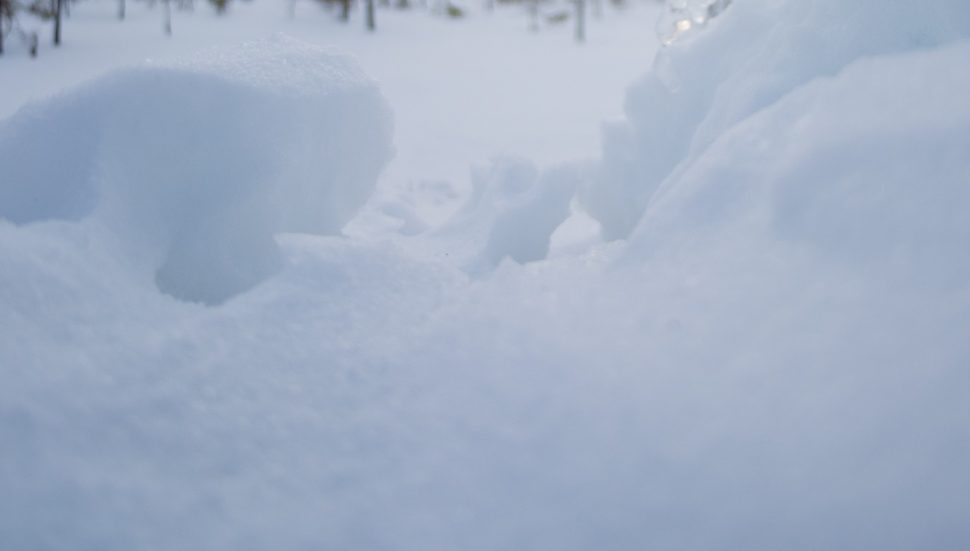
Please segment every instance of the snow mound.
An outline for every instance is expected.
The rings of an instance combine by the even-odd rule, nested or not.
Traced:
[[[506,258],[521,264],[545,259],[549,252],[552,233],[570,216],[570,203],[585,173],[579,166],[562,166],[541,171],[530,161],[517,158],[498,158],[486,166],[474,167],[471,174],[472,191],[468,200],[455,216],[433,234],[445,241],[450,255],[454,252],[459,263],[472,273],[482,273],[493,268]]]
[[[110,74],[78,89],[27,107],[0,125],[0,162],[9,176],[0,185],[0,215],[17,224],[53,219],[86,220],[109,227],[140,271],[153,275],[160,290],[183,300],[218,303],[260,282],[277,269],[281,260],[272,236],[277,232],[337,233],[370,195],[380,172],[392,154],[390,112],[377,88],[350,59],[281,36],[229,49],[218,49],[184,62],[154,63]]]
[[[834,78],[815,80],[724,134],[684,171],[668,192],[657,198],[631,239],[631,250],[643,255],[675,246],[682,248],[687,235],[699,248],[710,247],[710,238],[749,245],[767,239],[783,247],[804,250],[828,262],[884,277],[893,276],[921,285],[964,285],[970,275],[970,255],[965,245],[970,236],[970,188],[966,185],[970,167],[970,104],[965,99],[970,96],[970,40],[939,49],[859,60]]]
[[[714,141],[736,124],[817,78],[831,77],[859,58],[931,48],[970,36],[970,5],[962,0],[944,0],[930,3],[826,0],[798,1],[751,0],[733,3],[723,14],[709,22],[705,31],[665,48],[656,58],[654,70],[631,88],[626,99],[628,122],[610,127],[606,132],[602,166],[594,184],[583,192],[583,205],[601,223],[605,239],[628,238],[657,192],[675,184],[680,174],[694,164]]]

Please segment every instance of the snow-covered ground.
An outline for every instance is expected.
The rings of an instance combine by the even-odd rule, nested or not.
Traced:
[[[504,5],[451,22],[417,11],[380,10],[377,34],[337,23],[311,3],[298,3],[294,20],[274,2],[233,5],[230,16],[176,12],[173,38],[162,37],[159,10],[132,4],[126,23],[114,21],[114,2],[77,4],[65,29],[66,46],[31,60],[12,46],[0,66],[0,339],[0,549],[361,549],[365,550],[966,549],[970,544],[970,174],[970,12],[964,0],[923,4],[870,0],[737,0],[702,28],[660,50],[654,29],[660,10],[653,2],[591,19],[586,45],[574,45],[568,23],[530,34],[524,8]]]
[[[42,48],[38,60],[31,60],[16,41],[10,40],[1,66],[0,117],[11,114],[24,104],[116,68],[151,59],[169,59],[187,56],[207,47],[232,45],[278,33],[351,54],[371,78],[377,80],[394,111],[396,156],[382,176],[381,188],[390,200],[403,200],[435,224],[458,206],[460,196],[467,192],[470,164],[488,162],[494,155],[521,155],[543,164],[595,157],[599,149],[602,122],[622,118],[623,91],[649,65],[659,45],[653,28],[660,9],[655,2],[628,5],[624,10],[604,9],[602,19],[590,18],[586,45],[575,45],[571,23],[544,24],[538,33],[529,32],[530,19],[524,6],[500,6],[491,14],[472,2],[467,7],[469,15],[456,21],[422,11],[379,10],[378,32],[367,34],[359,13],[345,26],[337,22],[335,13],[310,0],[299,0],[291,20],[288,1],[236,2],[222,18],[202,0],[192,13],[174,11],[172,39],[162,33],[162,6],[132,1],[125,22],[116,19],[117,3],[111,0],[88,0],[76,6],[64,27],[65,46],[55,51],[45,34],[49,26],[40,27]],[[552,14],[567,8],[545,8]]]

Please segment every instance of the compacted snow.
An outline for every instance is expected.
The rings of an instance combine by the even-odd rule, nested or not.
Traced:
[[[357,62],[282,36],[123,69],[24,107],[0,124],[0,547],[14,549],[321,549],[468,550],[799,549],[965,549],[970,543],[970,285],[970,101],[970,12],[961,0],[917,4],[829,0],[733,0],[723,12],[661,50],[626,95],[626,120],[607,127],[600,155],[569,132],[595,109],[582,110],[544,129],[476,114],[452,124],[456,142],[450,148],[445,117],[411,95],[391,71],[379,85],[364,76],[375,50],[364,49]],[[502,86],[471,67],[422,83],[461,81],[464,88]],[[430,63],[456,70],[446,57],[458,49],[445,30]],[[569,99],[602,93],[592,72],[578,77]],[[606,20],[599,31],[624,33],[621,20]],[[516,147],[523,135],[544,137],[543,145]],[[476,130],[498,157],[483,160]],[[440,162],[424,148],[438,139]],[[423,115],[431,138],[418,138]]]

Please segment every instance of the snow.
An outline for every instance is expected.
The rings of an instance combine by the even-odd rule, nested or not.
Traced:
[[[655,69],[643,77],[626,97],[627,122],[610,128],[605,139],[603,173],[596,185],[587,192],[584,201],[590,213],[602,224],[606,239],[628,238],[658,187],[672,185],[680,172],[696,160],[712,142],[737,123],[776,102],[786,94],[815,78],[835,75],[847,65],[860,58],[937,46],[970,36],[966,3],[958,0],[923,5],[872,1],[846,3],[838,0],[819,0],[798,4],[787,2],[733,2],[721,16],[711,21],[708,31],[662,52],[654,62]]]
[[[75,91],[25,108],[0,127],[0,163],[9,173],[0,189],[0,215],[18,224],[54,218],[93,220],[110,228],[137,263],[144,264],[162,291],[183,299],[216,304],[257,284],[279,268],[279,255],[272,236],[285,231],[335,235],[366,201],[391,154],[391,115],[378,91],[350,59],[280,37],[235,47],[209,51],[189,63],[167,65],[158,63],[112,73]],[[51,148],[70,152],[68,158],[51,162]]]
[[[535,35],[513,6],[463,21],[428,23],[421,12],[378,11],[387,23],[370,43],[333,24],[334,39],[352,47],[393,110],[398,154],[372,188],[386,156],[286,154],[314,142],[388,135],[388,114],[374,85],[348,59],[286,38],[253,43],[239,59],[264,55],[271,68],[257,72],[224,56],[186,52],[187,59],[125,70],[39,101],[0,123],[1,189],[25,197],[9,173],[33,181],[37,201],[0,204],[0,547],[13,549],[965,549],[970,542],[970,33],[964,3],[947,0],[926,6],[833,0],[736,0],[702,29],[671,43],[627,94],[627,120],[607,128],[602,154],[575,129],[594,116],[610,118],[609,93],[620,95],[618,60],[636,60],[607,30],[635,36],[620,17],[590,28],[590,50],[569,46],[567,28]],[[160,292],[144,257],[166,250],[146,242],[153,226],[171,232],[184,227],[169,214],[205,221],[261,190],[280,199],[251,206],[259,214],[304,221],[280,204],[312,207],[305,193],[317,189],[371,193],[358,215],[325,204],[312,222],[267,227],[277,271],[209,306]],[[538,68],[526,96],[550,99],[549,117],[528,118],[512,100],[537,52],[514,50],[531,40],[542,53],[561,50],[587,72],[573,88]],[[105,193],[64,195],[64,174],[88,163]],[[370,174],[349,188],[296,184],[348,165]],[[163,180],[171,165],[150,156],[155,142],[193,161],[190,172]],[[378,61],[389,44],[424,53],[425,64]],[[522,24],[509,50],[493,48],[506,23]],[[226,247],[193,232],[208,263]],[[233,99],[209,117],[190,116],[216,96]],[[368,118],[373,127],[341,125],[331,110]],[[59,164],[22,143],[41,143],[64,153]],[[477,109],[486,93],[509,92],[492,110]],[[83,139],[92,119],[103,134],[98,147]],[[274,178],[260,179],[243,161],[274,168]],[[169,129],[137,135],[133,122],[143,121]],[[226,228],[247,233],[253,226],[237,215]],[[234,180],[193,176],[230,169]],[[434,30],[419,48],[406,39]],[[292,74],[278,60],[298,59]]]
[[[524,6],[503,6],[490,13],[470,3],[467,17],[455,21],[433,16],[424,11],[379,10],[378,32],[366,33],[359,12],[347,27],[336,22],[334,13],[322,9],[316,0],[297,0],[295,17],[290,19],[286,1],[234,2],[225,18],[216,15],[201,1],[192,14],[173,9],[173,36],[169,40],[162,32],[161,5],[152,8],[146,2],[129,2],[126,21],[116,20],[117,0],[86,0],[64,25],[64,48],[53,49],[43,27],[39,57],[32,61],[12,39],[0,69],[3,86],[0,116],[9,116],[20,106],[118,68],[139,64],[147,59],[176,61],[210,47],[230,47],[277,33],[350,54],[379,86],[394,112],[395,155],[380,179],[378,195],[394,211],[413,211],[421,221],[434,226],[444,222],[462,202],[469,190],[469,167],[502,155],[528,158],[542,166],[597,156],[602,121],[622,117],[623,89],[647,67],[658,46],[652,27],[658,11],[652,0],[646,6],[632,5],[621,11],[605,10],[602,19],[590,18],[587,43],[575,46],[571,25],[546,25],[537,33],[530,32]],[[391,227],[402,222],[374,212]],[[371,228],[354,224],[347,232],[368,232]]]
[[[912,280],[961,285],[967,277],[968,257],[964,246],[970,227],[964,214],[970,203],[966,181],[970,165],[964,149],[970,141],[970,105],[962,97],[970,91],[970,72],[962,68],[970,52],[967,41],[940,49],[856,61],[835,77],[807,84],[718,138],[650,209],[632,241],[641,243],[654,242],[653,231],[670,238],[667,232],[654,227],[653,215],[673,209],[676,228],[693,221],[695,229],[706,226],[721,231],[740,220],[751,226],[744,230],[781,242],[786,248],[803,247],[839,264],[887,277],[900,275]],[[906,82],[895,82],[899,72],[907,75]],[[913,109],[913,98],[919,98],[920,107]],[[805,138],[824,135],[824,140]]]
[[[563,166],[540,172],[533,163],[523,159],[498,158],[486,166],[478,167],[472,172],[472,190],[465,204],[447,223],[432,233],[431,241],[440,240],[438,247],[455,256],[454,260],[469,273],[478,274],[489,271],[507,257],[518,263],[538,261],[547,257],[553,232],[571,216],[570,203],[584,176],[584,170],[574,166]]]

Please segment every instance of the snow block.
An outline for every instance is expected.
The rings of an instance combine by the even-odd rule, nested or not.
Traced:
[[[281,232],[336,234],[370,196],[379,174],[391,156],[391,114],[379,91],[351,59],[281,36],[232,48],[214,50],[185,62],[155,63],[112,73],[80,88],[25,108],[0,125],[0,164],[9,176],[0,185],[0,216],[18,224],[51,219],[91,219],[116,233],[129,258],[154,277],[159,289],[180,299],[215,304],[251,287],[275,272],[281,260],[272,235]]]

